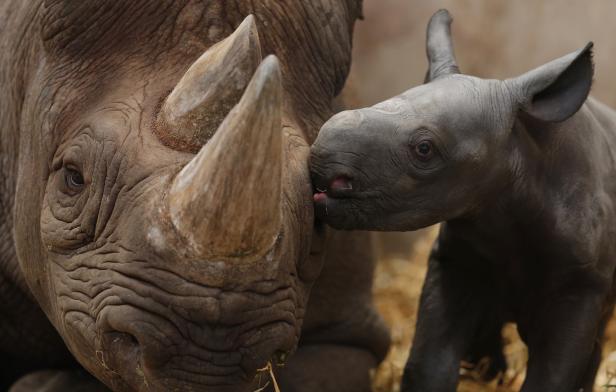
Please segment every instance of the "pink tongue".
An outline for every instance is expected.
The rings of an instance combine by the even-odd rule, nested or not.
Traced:
[[[350,190],[352,189],[352,185],[349,179],[346,177],[341,176],[336,178],[332,181],[330,185],[330,189],[335,190]]]
[[[323,202],[327,199],[327,195],[325,193],[321,192],[317,193],[316,192],[313,196],[313,199],[315,203]]]

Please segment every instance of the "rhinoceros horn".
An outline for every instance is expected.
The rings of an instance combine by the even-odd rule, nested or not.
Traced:
[[[176,149],[195,152],[210,139],[228,112],[239,100],[244,90],[262,59],[259,39],[254,17],[250,14],[231,35],[209,48],[188,70],[167,98],[159,113],[158,124],[158,135],[164,143]]]
[[[265,253],[272,247],[281,229],[281,185],[283,150],[282,143],[281,98],[282,94],[280,66],[277,58],[271,54],[261,63],[237,105],[230,112],[211,139],[189,163],[184,167],[173,181],[169,194],[169,210],[172,221],[176,228],[188,241],[200,256],[207,258],[238,259]]]
[[[441,9],[434,14],[430,20],[427,30],[427,40],[426,47],[429,64],[428,74],[426,77],[427,81],[435,80],[439,78],[447,75],[460,73],[455,57],[451,36],[451,28],[452,18],[447,10]]]

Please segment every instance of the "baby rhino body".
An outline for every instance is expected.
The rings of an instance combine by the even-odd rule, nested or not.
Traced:
[[[486,80],[460,74],[454,59],[449,28],[451,20],[447,11],[438,11],[429,23],[427,44],[430,67],[425,84],[372,107],[338,114],[324,126],[312,150],[311,165],[318,214],[334,228],[349,229],[406,231],[444,222],[429,261],[429,268],[422,295],[412,351],[404,373],[403,392],[456,391],[461,360],[476,360],[486,355],[492,356],[493,373],[504,367],[500,333],[504,322],[514,321],[529,349],[528,371],[522,392],[566,392],[591,391],[601,354],[601,339],[614,302],[614,271],[616,264],[616,113],[588,96],[593,76],[592,45],[509,80]]]

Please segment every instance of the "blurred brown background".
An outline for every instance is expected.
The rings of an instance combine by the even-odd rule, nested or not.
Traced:
[[[595,81],[591,94],[616,109],[616,78],[613,71],[616,67],[616,0],[364,0],[364,19],[356,24],[352,70],[343,97],[347,106],[353,108],[372,105],[423,82],[427,64],[425,52],[425,29],[430,16],[440,8],[448,8],[454,19],[452,29],[456,55],[462,72],[480,77],[503,79],[513,77],[584,46],[589,40],[595,43]],[[378,392],[399,390],[399,379],[412,337],[418,298],[425,273],[425,260],[438,229],[430,228],[416,233],[379,233],[374,235],[379,263],[374,289],[377,305],[392,329],[393,347],[387,359],[374,374],[374,390]],[[527,349],[519,342],[514,326],[509,326],[504,330],[505,352],[510,369],[501,379],[490,383],[478,382],[472,372],[467,373],[458,391],[518,391],[523,380]],[[615,391],[610,385],[616,374],[616,322],[612,321],[607,331],[607,340],[604,352],[606,358],[597,378],[596,391]]]
[[[430,16],[440,8],[448,8],[454,19],[452,28],[456,55],[462,72],[485,78],[506,78],[514,76],[582,47],[589,41],[595,42],[595,82],[592,94],[611,106],[616,107],[616,78],[613,73],[616,68],[616,1],[612,0],[364,0],[365,20],[357,22],[354,45],[354,60],[350,78],[350,89],[347,94],[354,98],[352,104],[359,106],[371,105],[422,82],[426,70],[425,41],[425,29]]]

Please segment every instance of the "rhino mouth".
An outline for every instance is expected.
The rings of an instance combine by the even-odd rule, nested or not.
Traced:
[[[375,214],[377,205],[382,197],[377,188],[371,189],[366,188],[367,180],[364,176],[349,174],[356,171],[343,166],[338,162],[331,163],[316,159],[313,154],[311,162],[311,177],[313,184],[313,198],[315,215],[318,220],[326,223],[336,229],[345,230],[353,230],[368,227],[371,218]]]
[[[317,218],[329,223],[331,222],[330,210],[335,216],[341,203],[348,199],[352,199],[357,197],[357,192],[353,187],[353,181],[350,176],[342,175],[337,175],[328,180],[322,180],[315,183],[313,198]],[[324,186],[317,183],[327,184]]]
[[[109,371],[119,377],[134,390],[150,390],[157,391],[180,390],[206,391],[231,389],[240,391],[243,384],[247,387],[253,383],[258,370],[270,363],[277,364],[281,353],[290,353],[296,345],[297,337],[295,324],[285,315],[275,312],[267,318],[238,325],[222,326],[205,326],[187,322],[178,329],[173,322],[133,306],[123,305],[109,311],[102,316],[104,320],[96,352],[97,360]]]
[[[326,186],[320,185],[315,185],[315,190],[313,198],[316,203],[323,201],[327,198],[340,198],[351,197],[355,194],[353,185],[354,183],[353,179],[349,176],[345,175],[338,175],[327,181],[320,181],[321,183],[325,182]]]

